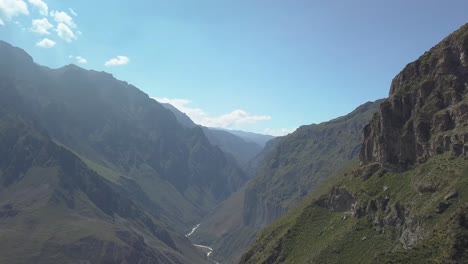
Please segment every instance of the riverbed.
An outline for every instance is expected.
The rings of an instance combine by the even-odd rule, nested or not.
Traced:
[[[213,253],[213,249],[211,247],[203,245],[196,244],[192,243],[194,246],[199,248],[205,253],[209,260],[213,262],[215,264],[219,264],[219,262],[217,262],[209,258],[212,253]],[[197,224],[197,225],[193,227],[191,231],[185,235],[188,239],[192,234],[194,234],[197,229],[199,228],[200,224]]]

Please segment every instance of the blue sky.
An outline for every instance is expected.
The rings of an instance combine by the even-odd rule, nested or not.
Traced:
[[[154,98],[172,103],[200,124],[274,134],[285,134],[301,125],[322,122],[349,112],[362,103],[387,96],[391,80],[402,68],[468,21],[468,0],[364,1],[260,0],[208,0],[132,1],[0,0],[0,38],[24,49],[33,56],[38,63],[54,68],[73,63],[89,69],[103,70],[140,88]]]

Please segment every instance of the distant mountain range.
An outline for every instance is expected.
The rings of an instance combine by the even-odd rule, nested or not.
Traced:
[[[267,142],[275,137],[273,136],[235,130],[231,130],[216,128],[211,128],[200,126],[194,123],[187,115],[168,103],[163,103],[162,105],[173,112],[180,124],[186,127],[191,128],[198,126],[201,127],[209,141],[214,145],[219,147],[226,153],[232,156],[233,159],[246,171],[248,175],[253,176],[257,168],[249,162],[254,159],[260,153]]]
[[[210,129],[217,130],[223,130],[242,138],[246,141],[256,143],[262,147],[264,147],[267,142],[276,137],[274,137],[274,136],[249,132],[238,130],[234,130],[218,128],[212,128]]]

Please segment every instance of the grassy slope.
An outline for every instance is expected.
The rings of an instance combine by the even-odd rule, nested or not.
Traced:
[[[367,180],[353,177],[350,172],[338,174],[318,191],[307,198],[296,208],[272,225],[262,231],[254,245],[244,256],[243,263],[343,263],[344,258],[349,263],[419,263],[439,263],[452,257],[454,253],[454,243],[461,243],[454,238],[467,234],[467,230],[459,227],[454,219],[458,212],[465,211],[468,203],[468,162],[462,158],[453,158],[446,155],[433,157],[430,161],[403,173],[386,173],[382,176],[377,173]],[[369,201],[389,197],[389,206],[393,207],[398,203],[409,207],[412,218],[422,222],[427,238],[412,250],[404,250],[398,240],[401,230],[393,226],[385,226],[384,232],[377,231],[374,224],[366,217],[355,218],[348,213],[341,213],[317,206],[313,202],[321,195],[326,193],[331,185],[346,188],[358,197],[358,204],[364,204]],[[444,201],[444,196],[453,191],[458,192],[459,197],[451,201],[452,205],[442,215],[435,212],[439,202]],[[421,183],[429,183],[438,186],[436,192],[420,193],[416,186]]]

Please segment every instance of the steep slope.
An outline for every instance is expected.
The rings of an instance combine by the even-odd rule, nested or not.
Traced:
[[[357,158],[362,140],[362,130],[377,110],[381,101],[365,103],[347,115],[328,122],[301,127],[296,131],[271,143],[273,148],[267,156],[254,177],[238,192],[234,194],[205,219],[192,237],[193,241],[212,246],[214,250],[213,258],[228,263],[235,262],[250,243],[254,240],[256,232],[285,213],[327,178],[334,175],[337,171]]]
[[[247,141],[227,131],[219,130],[203,127],[202,129],[209,140],[213,145],[218,146],[226,153],[232,156],[241,167],[247,172],[247,168],[251,160],[262,151],[262,147],[258,144],[254,142]],[[253,176],[252,174],[248,174],[249,176]]]
[[[186,114],[182,112],[172,105],[168,103],[161,103],[161,105],[172,112],[175,116],[179,123],[185,127],[192,128],[196,126],[198,125],[194,123],[187,114]]]
[[[269,156],[277,146],[281,140],[283,138],[281,137],[277,137],[268,141],[263,148],[262,151],[249,161],[245,170],[248,175],[255,175],[260,167],[264,164],[265,164]]]
[[[378,112],[364,130],[363,146],[360,154],[361,166],[355,165],[335,177],[326,185],[306,199],[301,205],[262,232],[252,247],[243,257],[241,263],[343,263],[344,258],[347,263],[466,263],[468,259],[468,177],[468,56],[468,24],[462,27],[404,69],[392,82],[389,98],[383,102]]]
[[[133,86],[115,79],[110,74],[85,70],[73,65],[54,70],[34,64],[31,57],[22,50],[15,48],[4,42],[0,42],[0,80],[11,84],[25,101],[23,110],[44,127],[55,142],[71,150],[78,155],[96,172],[120,185],[126,194],[155,216],[170,224],[180,231],[187,230],[201,219],[204,215],[241,186],[247,179],[241,169],[227,158],[219,148],[211,145],[200,128],[185,128],[179,124],[173,114],[158,103]]]
[[[29,119],[24,100],[18,94],[13,84],[1,79],[0,84],[0,232],[2,238],[0,244],[0,263],[194,263],[208,263],[204,256],[184,237],[146,213],[130,200],[121,194],[119,187],[99,176],[75,155],[66,149],[53,143],[36,121]]]
[[[262,149],[262,145],[257,143],[252,140],[248,139],[247,140],[231,133],[227,130],[222,130],[200,126],[208,139],[212,145],[217,146],[225,153],[229,155],[247,172],[247,171],[251,172],[252,170],[248,170],[249,163],[254,157],[260,153]],[[186,127],[192,128],[197,126],[187,115],[170,104],[161,104],[173,113],[176,117],[180,124]],[[253,176],[253,174],[248,174],[249,176]],[[258,135],[259,139],[260,135]]]
[[[450,150],[457,154],[463,153],[463,132],[468,108],[464,100],[466,93],[468,58],[467,52],[466,29],[462,28],[414,62],[405,67],[403,71],[394,78],[390,90],[390,98],[383,103],[378,115],[365,129],[365,139],[361,154],[361,159],[366,165],[377,161],[385,169],[391,171],[399,171],[407,169],[417,163],[421,163],[433,156]]]

